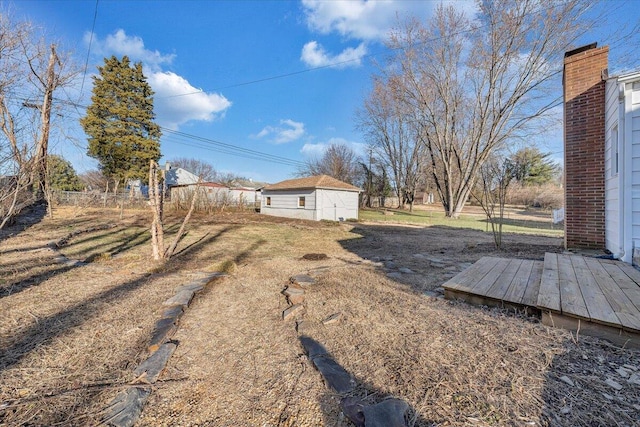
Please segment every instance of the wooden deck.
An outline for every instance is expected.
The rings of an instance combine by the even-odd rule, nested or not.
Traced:
[[[608,339],[620,345],[640,347],[640,271],[627,264],[615,261],[571,255],[546,253],[544,262],[538,261],[485,257],[444,284],[445,297],[449,299],[462,299],[471,303],[515,308],[541,314],[543,323],[550,326],[557,326]]]

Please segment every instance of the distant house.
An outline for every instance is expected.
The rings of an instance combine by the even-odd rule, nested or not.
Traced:
[[[262,190],[261,213],[274,216],[312,220],[326,220],[341,221],[358,217],[359,194],[361,190],[359,188],[326,175],[308,177],[288,180],[266,186]]]
[[[608,77],[608,46],[598,48],[595,43],[566,53],[564,62],[565,142],[565,243],[568,248],[582,248],[607,249],[617,259],[636,264],[640,264],[640,71]]]
[[[196,184],[199,180],[198,176],[180,167],[174,167],[167,161],[164,166],[165,174],[165,180],[167,188],[171,188],[172,186],[181,185]]]
[[[201,200],[200,204],[207,204],[211,206],[221,207],[228,206],[238,206],[249,207],[259,206],[260,197],[259,199],[260,190],[255,188],[247,187],[243,187],[212,182],[205,182],[198,184],[197,183],[174,185],[170,187],[170,197],[172,201],[178,204],[185,204],[191,199],[194,190],[199,186],[203,192],[204,196]]]

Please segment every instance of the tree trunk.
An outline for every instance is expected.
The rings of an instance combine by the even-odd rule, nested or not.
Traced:
[[[50,129],[50,121],[53,92],[56,86],[55,77],[55,65],[57,58],[55,50],[55,45],[51,45],[51,52],[47,69],[43,101],[41,108],[41,125],[42,127],[40,137],[37,142],[35,153],[35,159],[34,178],[32,181],[35,186],[35,193],[37,201],[45,198],[45,193],[47,189],[46,180],[48,179],[47,174],[47,166],[48,144]]]

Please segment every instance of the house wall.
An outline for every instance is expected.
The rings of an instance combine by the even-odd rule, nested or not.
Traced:
[[[626,82],[625,111],[625,141],[630,141],[631,149],[630,148],[631,155],[625,155],[625,168],[631,172],[625,176],[630,176],[631,183],[630,188],[625,188],[625,196],[631,200],[630,207],[631,227],[625,227],[625,235],[630,231],[631,240],[626,246],[626,252],[631,254],[626,256],[631,263],[631,256],[636,265],[640,259],[640,212],[640,81]],[[624,215],[629,215],[628,210]]]
[[[616,79],[606,81],[605,128],[605,152],[604,156],[605,166],[605,238],[606,248],[614,254],[620,252],[622,245],[620,230],[620,213],[619,181],[619,164],[617,168],[616,162],[622,159],[618,156],[619,126],[619,100],[618,83]]]
[[[606,145],[605,152],[606,214],[606,248],[623,261],[637,264],[640,246],[640,74],[615,78],[606,81],[606,122],[605,137]]]
[[[261,208],[260,212],[268,215],[292,218],[312,220],[316,220],[316,201],[315,190],[310,189],[306,190],[297,190],[293,191],[281,190],[263,190],[262,195]],[[298,207],[298,199],[301,195],[305,197],[305,207]],[[269,197],[271,201],[271,206],[266,204]]]
[[[317,207],[316,220],[323,220],[342,221],[347,219],[358,218],[358,209],[359,201],[358,192],[341,191],[325,189],[316,189]]]
[[[605,118],[605,77],[607,70],[608,47],[597,48],[592,47],[569,52],[565,57],[564,68],[565,176],[565,247],[570,248],[584,248],[605,249],[605,221],[604,140]]]

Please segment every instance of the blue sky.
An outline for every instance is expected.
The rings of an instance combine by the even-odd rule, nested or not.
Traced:
[[[296,170],[295,163],[320,155],[330,142],[344,142],[363,154],[365,141],[355,126],[355,112],[369,91],[371,74],[377,71],[373,61],[385,61],[383,39],[399,18],[411,14],[426,20],[439,2],[414,0],[392,1],[331,0],[276,1],[212,0],[207,1],[25,0],[11,3],[12,14],[19,19],[25,18],[41,26],[82,65],[87,61],[88,69],[67,92],[77,94],[78,104],[87,105],[91,94],[91,76],[106,56],[127,54],[133,61],[142,61],[147,78],[155,92],[156,121],[165,129],[161,144],[163,160],[179,157],[197,158],[212,164],[221,172],[231,172],[259,181],[275,182],[292,177]],[[601,26],[583,40],[611,45],[610,69],[640,68],[640,55],[630,56],[638,42],[637,26],[631,40],[623,38],[640,20],[640,1],[610,1],[600,5],[593,13],[607,12]],[[68,111],[58,121],[65,130],[51,141],[51,151],[65,156],[79,172],[97,168],[97,163],[85,155],[86,138],[76,121],[83,110]],[[562,158],[562,131],[559,127],[540,139],[540,147],[558,159]],[[472,11],[475,3],[466,1],[451,1],[459,7]]]

